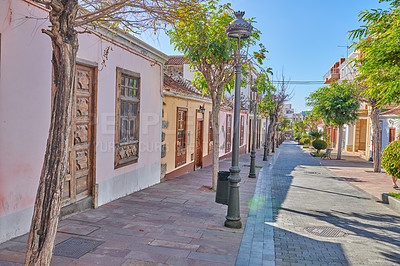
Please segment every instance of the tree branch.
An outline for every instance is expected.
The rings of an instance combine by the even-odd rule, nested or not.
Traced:
[[[51,38],[53,39],[55,37],[53,33],[51,31],[44,29],[42,29],[41,32],[47,35]]]

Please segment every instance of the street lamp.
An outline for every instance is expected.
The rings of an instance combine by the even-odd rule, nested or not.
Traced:
[[[257,118],[257,91],[256,87],[253,87],[251,88],[252,92],[256,93],[256,96],[254,100],[253,101],[254,108],[253,113],[253,134],[252,139],[253,137],[252,145],[252,149],[250,157],[251,159],[250,163],[250,167],[249,178],[256,178],[255,166],[256,150],[255,151],[256,147],[255,143],[256,138]]]
[[[239,11],[234,13],[236,18],[229,24],[226,30],[228,38],[228,48],[229,46],[229,38],[237,39],[237,46],[236,50],[232,56],[235,62],[235,89],[234,112],[234,127],[233,136],[232,159],[232,165],[230,169],[229,184],[229,200],[225,226],[231,228],[241,228],[242,224],[240,218],[239,186],[241,179],[239,173],[240,173],[239,162],[239,134],[240,106],[241,66],[242,60],[246,58],[247,53],[242,55],[240,49],[240,40],[249,38],[253,27],[243,19],[244,12]]]
[[[204,115],[205,111],[205,109],[204,105],[202,106],[200,105],[199,109],[202,114]]]

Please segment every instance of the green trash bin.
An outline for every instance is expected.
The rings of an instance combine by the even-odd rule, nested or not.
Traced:
[[[218,174],[217,186],[216,195],[216,203],[225,204],[223,205],[228,205],[229,201],[229,182],[228,177],[230,176],[230,172],[228,171],[219,171]]]

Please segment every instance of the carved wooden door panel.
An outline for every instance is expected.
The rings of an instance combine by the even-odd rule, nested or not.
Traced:
[[[202,167],[203,148],[203,121],[197,121],[196,130],[196,142],[195,146],[196,152],[195,166],[198,167]]]
[[[71,148],[69,152],[69,164],[67,168],[67,174],[65,178],[62,197],[64,206],[65,205],[78,201],[86,197],[91,196],[92,192],[94,148],[94,123],[95,119],[94,100],[94,69],[85,66],[77,65],[76,81],[77,85],[75,99],[75,106],[73,112],[73,116],[71,132]]]

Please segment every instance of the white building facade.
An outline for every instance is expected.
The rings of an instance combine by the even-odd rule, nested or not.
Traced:
[[[95,30],[88,29],[91,34],[80,34],[77,58],[77,86],[75,100],[74,117],[72,122],[71,147],[62,196],[62,214],[68,214],[88,208],[95,208],[116,199],[160,182],[161,140],[161,118],[163,65],[167,59],[166,55],[134,37],[121,32],[114,32],[100,27]],[[39,27],[36,19],[28,18],[48,18],[48,11],[36,3],[26,0],[0,1],[1,66],[0,71],[0,166],[0,243],[29,231],[35,198],[44,157],[50,122],[52,97],[52,67],[51,63],[52,49],[50,38],[41,32],[41,28],[47,28],[49,22],[41,22]],[[108,58],[104,61],[104,49],[109,49]]]

